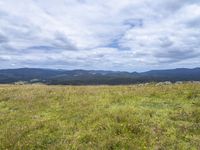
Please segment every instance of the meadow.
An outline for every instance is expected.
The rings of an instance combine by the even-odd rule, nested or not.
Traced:
[[[115,149],[150,150],[200,150],[200,84],[190,83],[182,84],[160,85],[151,84],[143,86],[134,85],[124,86],[58,86],[36,85],[0,85],[0,150],[33,150],[48,149],[53,150],[78,149],[82,150],[91,149],[106,149],[111,150]]]

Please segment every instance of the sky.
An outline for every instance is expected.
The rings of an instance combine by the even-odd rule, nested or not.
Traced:
[[[25,67],[32,68],[73,69],[102,70],[137,71],[144,71],[153,69],[188,68],[200,67],[200,0],[96,0],[4,0],[0,0],[0,69],[11,68],[21,68]]]

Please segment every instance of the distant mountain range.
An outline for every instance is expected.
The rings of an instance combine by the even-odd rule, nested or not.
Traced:
[[[113,71],[93,70],[58,70],[48,69],[28,68],[22,68],[18,69],[6,69],[0,70],[0,83],[3,84],[14,83],[22,81],[28,83],[41,83],[53,85],[59,85],[57,84],[64,85],[98,85],[105,84],[110,85],[131,84],[151,82],[160,82],[169,81],[173,82],[180,81],[200,81],[200,68],[196,68],[192,69],[182,68],[166,70],[154,70],[141,73],[133,72],[132,73],[128,72]]]

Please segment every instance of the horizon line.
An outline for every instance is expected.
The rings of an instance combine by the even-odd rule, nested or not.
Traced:
[[[152,71],[160,71],[169,70],[184,69],[191,69],[189,70],[196,69],[200,69],[200,67],[190,67],[192,68],[188,67],[173,68],[163,69],[152,69],[145,71],[123,71],[117,70],[119,71],[115,70],[97,69],[98,70],[94,69],[66,69],[52,68],[32,67],[21,67],[17,68],[3,68],[5,69],[1,68],[3,69],[0,68],[0,71],[5,70],[12,70],[27,69],[36,69],[47,70],[51,70],[60,71],[58,70],[62,71],[60,70],[65,71],[79,71],[77,70],[82,71],[103,71],[118,72],[122,72],[135,73],[133,72],[138,73],[142,73]]]

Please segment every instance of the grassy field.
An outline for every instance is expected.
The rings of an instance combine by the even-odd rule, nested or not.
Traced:
[[[7,149],[12,150],[50,149],[50,150],[78,149],[82,150],[89,149],[115,149],[152,150],[200,150],[200,84],[194,84],[188,83],[177,85],[163,85],[157,86],[153,85],[139,86],[71,86],[56,86],[34,85],[0,85],[0,149],[3,150]]]

